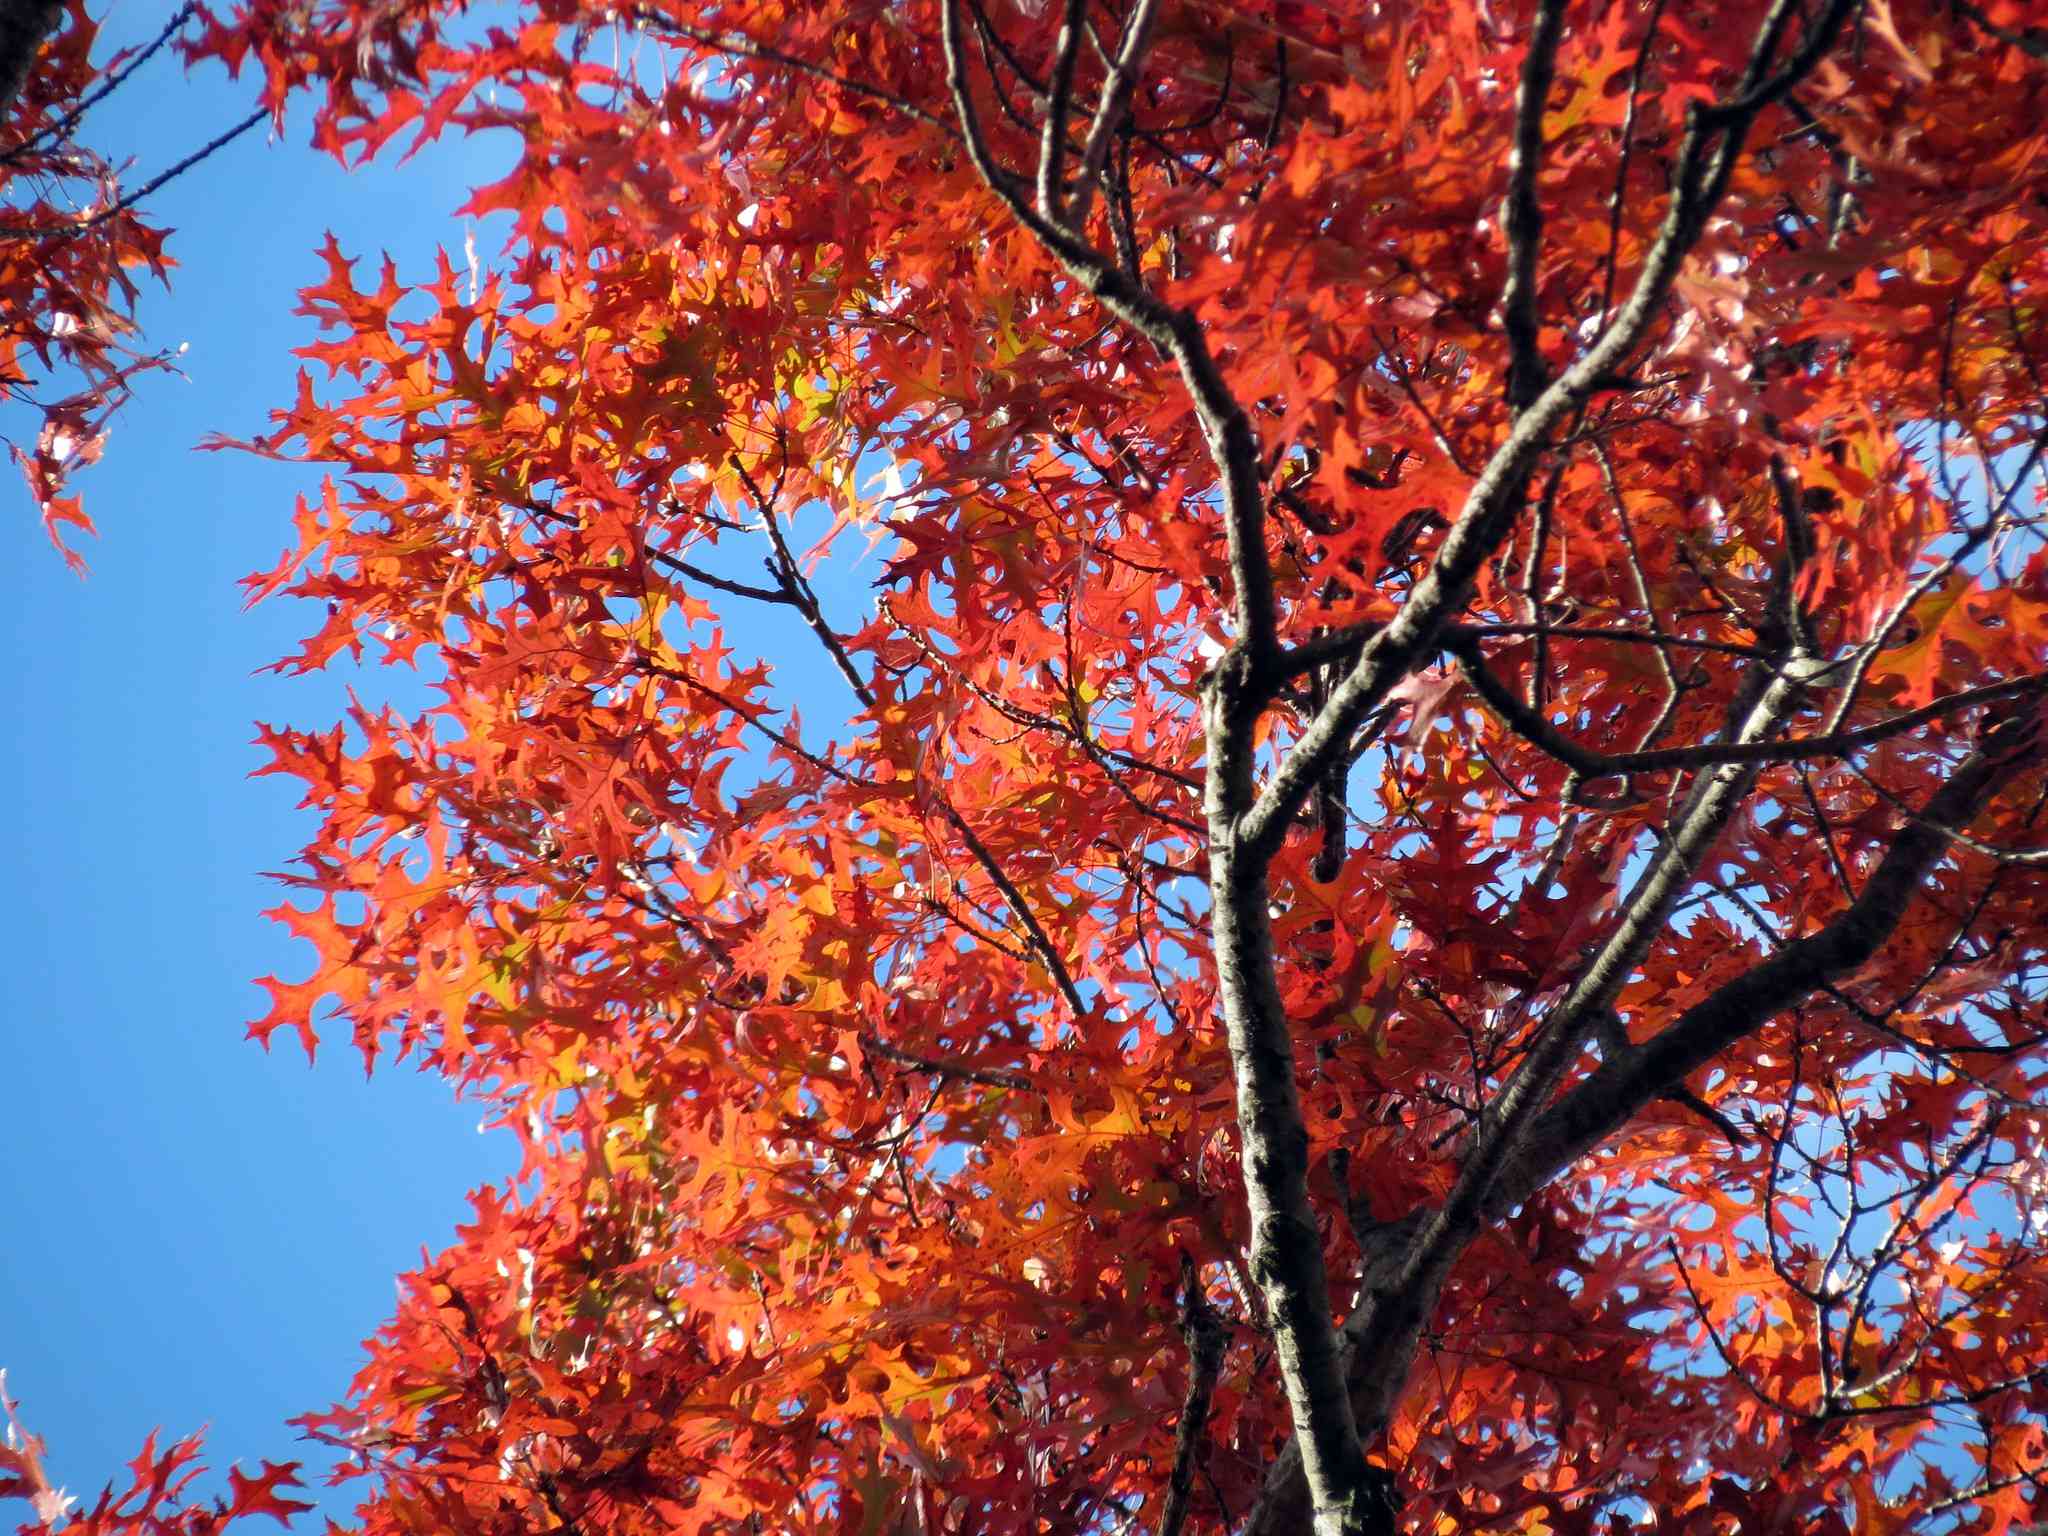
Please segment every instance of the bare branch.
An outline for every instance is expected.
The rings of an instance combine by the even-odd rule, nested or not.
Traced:
[[[193,0],[184,0],[150,42],[109,73],[59,118],[0,154],[0,165],[14,165],[41,145],[62,141],[92,107],[105,99],[168,43],[192,16],[197,7]],[[24,80],[16,76],[15,38],[9,34],[10,27],[24,27],[32,32],[45,11],[48,19],[42,28],[45,35],[61,15],[62,7],[47,0],[33,0],[29,3],[8,6],[0,23],[0,113],[10,106]]]
[[[1058,40],[1042,129],[1036,189],[1038,211],[1044,218],[1057,224],[1066,222],[1062,184],[1074,77],[1086,20],[1087,0],[1067,0]]]
[[[1473,641],[1457,634],[1449,646],[1481,700],[1512,732],[1589,779],[1674,769],[1695,769],[1718,764],[1804,762],[1839,759],[1950,714],[1976,706],[2048,691],[2048,674],[2039,673],[1963,691],[1863,727],[1822,736],[1745,742],[1731,741],[1606,755],[1583,747],[1562,734],[1484,666]]]
[[[2018,489],[2039,466],[2048,450],[2048,429],[2037,434],[2007,489],[1976,526],[1968,529],[1958,543],[1908,587],[1893,604],[1859,651],[1827,723],[1827,730],[1835,730],[1854,706],[1871,666],[1894,639],[1922,598],[1937,588],[1969,560],[2008,523]]]
[[[1621,226],[1627,199],[1627,182],[1635,145],[1635,127],[1646,69],[1661,22],[1666,0],[1653,0],[1642,41],[1630,73],[1627,100],[1621,131],[1622,140],[1614,187],[1609,200],[1608,250],[1604,266],[1603,288],[1597,322],[1604,325],[1612,306],[1618,269]]]
[[[635,21],[665,29],[713,52],[776,64],[831,84],[849,92],[880,101],[898,113],[936,129],[950,137],[957,136],[953,127],[943,118],[926,111],[894,92],[838,73],[816,63],[788,53],[736,31],[713,33],[693,26],[650,5],[638,5],[622,13]]]
[[[1175,1454],[1158,1536],[1181,1536],[1189,1510],[1194,1470],[1202,1453],[1213,1392],[1229,1342],[1228,1326],[1202,1294],[1196,1265],[1183,1256],[1182,1332],[1190,1355],[1189,1381],[1176,1434]]]
[[[120,216],[163,187],[204,161],[271,115],[269,108],[258,108],[239,121],[118,200],[87,217],[74,222],[44,227],[0,227],[0,238],[43,241],[68,240],[86,234]]]
[[[915,1071],[939,1078],[1023,1093],[1035,1093],[1040,1091],[1029,1078],[1021,1074],[993,1070],[916,1054],[890,1044],[872,1035],[864,1034],[859,1038],[863,1050]]]
[[[1543,219],[1536,188],[1543,155],[1542,122],[1554,75],[1565,10],[1564,0],[1540,0],[1531,28],[1518,93],[1503,220],[1508,252],[1508,275],[1502,296],[1503,321],[1511,351],[1507,399],[1518,413],[1533,402],[1545,384],[1546,368],[1541,352],[1538,307],[1538,269]]]
[[[1025,196],[1021,179],[997,163],[987,145],[972,98],[960,23],[960,0],[945,0],[942,11],[949,85],[969,156],[982,180],[1004,205],[1112,315],[1171,356],[1194,405],[1197,420],[1221,480],[1224,519],[1236,592],[1240,641],[1261,664],[1273,653],[1275,617],[1271,573],[1264,539],[1264,503],[1257,440],[1247,416],[1223,377],[1200,325],[1191,312],[1169,306],[1066,225],[1042,216]]]
[[[2020,50],[2037,59],[2048,60],[2048,30],[2038,26],[2021,29],[2010,29],[1998,26],[1977,6],[1966,0],[1957,0],[1956,10],[1991,36]]]
[[[1137,82],[1139,66],[1149,46],[1159,7],[1158,0],[1138,0],[1125,24],[1122,41],[1101,92],[1082,155],[1075,201],[1070,213],[1070,222],[1077,230],[1085,225],[1093,190],[1104,169],[1115,132],[1124,117]]]
[[[1792,942],[1728,982],[1625,1057],[1608,1061],[1541,1115],[1527,1142],[1486,1200],[1489,1212],[1502,1213],[1530,1196],[1570,1162],[1622,1127],[1645,1103],[1804,998],[1866,963],[1894,930],[1935,863],[1955,844],[1951,828],[1969,823],[1998,792],[2036,759],[2030,747],[2014,751],[2010,740],[1987,741],[1928,801],[1921,816],[1901,829],[1857,899],[1818,932]]]
[[[1432,1294],[1488,1211],[1496,1184],[1506,1174],[1554,1088],[1666,924],[1673,910],[1757,777],[1754,765],[1724,764],[1699,777],[1657,854],[1623,900],[1619,919],[1546,1019],[1540,1038],[1482,1114],[1453,1192],[1416,1239],[1400,1278],[1401,1288]],[[1804,685],[1804,671],[1796,662],[1760,676],[1732,714],[1736,742],[1761,742],[1773,737]]]
[[[1778,0],[1756,39],[1749,66],[1732,99],[1692,109],[1673,171],[1673,192],[1660,230],[1629,297],[1597,339],[1517,415],[1513,427],[1479,475],[1432,563],[1395,616],[1366,644],[1357,664],[1276,770],[1244,822],[1241,837],[1253,858],[1270,859],[1332,752],[1340,751],[1362,718],[1430,652],[1444,624],[1462,606],[1474,577],[1510,530],[1552,432],[1625,364],[1647,334],[1669,288],[1723,195],[1756,116],[1818,64],[1857,0],[1827,0],[1785,66],[1771,73],[1770,62],[1797,6],[1794,0]]]
[[[1089,1011],[1063,958],[1055,947],[1024,895],[971,825],[941,790],[937,797],[938,807],[987,874],[1025,930],[1032,948],[1046,968],[1066,1004],[1075,1018],[1085,1018]]]

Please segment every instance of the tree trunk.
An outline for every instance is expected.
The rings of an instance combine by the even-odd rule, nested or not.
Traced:
[[[62,15],[61,0],[0,0],[0,116],[11,109],[23,88],[44,41],[56,27]]]

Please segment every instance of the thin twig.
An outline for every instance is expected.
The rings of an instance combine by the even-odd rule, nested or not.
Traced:
[[[271,115],[268,108],[258,108],[234,125],[166,169],[134,191],[124,195],[111,205],[76,223],[46,228],[20,227],[0,227],[0,239],[17,239],[41,241],[73,239],[88,233],[131,209],[138,203],[212,155]]]

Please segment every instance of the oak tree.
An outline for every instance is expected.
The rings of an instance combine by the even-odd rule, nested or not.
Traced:
[[[421,669],[436,702],[262,737],[319,818],[279,915],[318,955],[253,1027],[426,1062],[519,1134],[524,1165],[406,1290],[345,1403],[305,1427],[350,1452],[368,1536],[812,1532],[2006,1532],[2048,1507],[2048,741],[2048,561],[2040,523],[2048,432],[2048,18],[2029,0],[536,0],[478,15],[449,0],[252,0],[207,18],[200,51],[318,103],[317,143],[348,160],[460,131],[512,146],[512,168],[467,205],[507,233],[496,257],[366,265],[331,243],[303,306],[322,328],[297,397],[249,447],[326,467],[286,555],[249,590],[318,599],[326,618],[286,670],[362,655]],[[278,1467],[216,1507],[177,1499],[184,1450],[140,1459],[132,1491],[47,1526],[77,1536],[196,1536],[280,1502]],[[50,1492],[18,1450],[0,1490]],[[802,681],[793,635],[838,691]]]

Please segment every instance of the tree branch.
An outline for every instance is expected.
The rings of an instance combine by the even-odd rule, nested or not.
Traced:
[[[1508,275],[1502,294],[1503,322],[1511,352],[1507,399],[1517,412],[1532,404],[1546,381],[1546,367],[1541,353],[1538,305],[1538,270],[1543,220],[1536,187],[1543,156],[1542,122],[1553,79],[1565,8],[1563,0],[1541,0],[1531,30],[1519,88],[1503,220],[1508,252]]]
[[[1188,1516],[1194,1471],[1202,1449],[1214,1388],[1223,1363],[1229,1339],[1228,1326],[1202,1294],[1196,1266],[1184,1257],[1182,1331],[1190,1356],[1189,1382],[1176,1435],[1175,1455],[1158,1536],[1180,1536]]]
[[[871,1034],[863,1034],[858,1038],[863,1050],[914,1071],[935,1077],[1021,1093],[1036,1093],[1040,1091],[1028,1077],[1022,1074],[975,1067],[967,1064],[918,1055],[890,1044]]]
[[[903,115],[953,137],[955,129],[941,117],[928,112],[898,94],[872,84],[847,77],[818,64],[757,41],[735,30],[720,34],[697,28],[650,5],[640,5],[622,13],[641,23],[666,29],[712,52],[776,64],[884,104]]]
[[[1698,779],[1658,853],[1625,898],[1619,920],[1546,1019],[1537,1043],[1483,1111],[1452,1193],[1419,1233],[1398,1275],[1397,1286],[1406,1296],[1433,1295],[1481,1223],[1495,1186],[1558,1083],[1631,974],[1664,929],[1673,910],[1757,777],[1756,765],[1724,764]],[[1802,689],[1806,674],[1796,661],[1761,677],[1735,712],[1737,742],[1763,741],[1774,735]]]
[[[1785,67],[1770,73],[1770,61],[1796,8],[1795,0],[1779,0],[1761,28],[1737,94],[1725,102],[1692,108],[1673,172],[1673,193],[1664,219],[1630,296],[1592,345],[1517,414],[1513,427],[1481,471],[1431,565],[1396,615],[1365,644],[1357,663],[1280,764],[1244,821],[1242,838],[1253,858],[1270,860],[1332,753],[1342,750],[1359,723],[1432,649],[1443,627],[1466,599],[1471,583],[1511,528],[1539,458],[1550,449],[1550,434],[1607,379],[1619,374],[1647,332],[1681,266],[1722,198],[1756,116],[1816,66],[1857,0],[1828,0]]]
[[[270,109],[259,107],[240,120],[115,202],[82,219],[73,222],[42,227],[11,226],[0,228],[0,238],[44,241],[75,239],[113,220],[223,148],[272,115]]]
[[[1122,42],[1102,89],[1083,151],[1074,204],[1070,212],[1070,223],[1077,229],[1085,225],[1095,185],[1102,175],[1115,131],[1126,112],[1138,78],[1138,67],[1149,45],[1159,8],[1158,0],[1138,0],[1124,27]]]
[[[1036,185],[1037,209],[1044,218],[1057,224],[1066,221],[1062,185],[1074,77],[1086,20],[1087,0],[1067,0],[1058,40],[1043,124]]]
[[[1221,483],[1223,519],[1235,589],[1237,635],[1203,688],[1203,717],[1209,755],[1204,807],[1210,834],[1213,951],[1233,1064],[1251,1233],[1251,1267],[1266,1306],[1320,1536],[1364,1536],[1376,1527],[1375,1500],[1348,1400],[1313,1207],[1307,1195],[1307,1136],[1293,1064],[1292,1036],[1276,980],[1264,858],[1245,856],[1236,835],[1254,794],[1256,724],[1275,687],[1276,610],[1266,538],[1262,464],[1251,422],[1226,383],[1193,312],[1168,306],[1069,227],[1032,206],[1020,178],[994,162],[971,95],[959,0],[944,0],[942,12],[949,83],[971,160],[986,185],[1008,209],[1114,317],[1159,347],[1176,364]]]
[[[1723,986],[1624,1057],[1608,1061],[1544,1112],[1485,1204],[1489,1215],[1499,1216],[1531,1196],[1570,1163],[1623,1126],[1645,1104],[1778,1015],[1869,961],[1893,932],[1932,868],[1955,844],[1952,828],[1968,824],[2004,786],[2038,758],[2032,743],[2001,730],[1971,755],[1901,830],[1856,900],[1817,933],[1794,941]]]
[[[106,76],[56,120],[0,154],[0,165],[15,165],[42,145],[61,142],[91,108],[105,99],[168,43],[197,10],[195,0],[184,0],[152,40]],[[33,50],[26,61],[19,58],[14,47],[18,36],[9,29],[25,22],[33,29],[40,11],[48,11],[44,36],[61,16],[62,6],[46,0],[18,0],[15,4],[0,6],[0,114],[10,107],[25,79],[26,65],[33,62]],[[24,67],[17,75],[17,62]]]
[[[960,0],[946,0],[942,8],[944,53],[961,136],[978,174],[1007,210],[1059,260],[1072,277],[1117,318],[1172,358],[1194,405],[1196,417],[1221,479],[1224,519],[1237,595],[1239,638],[1263,662],[1274,650],[1274,608],[1270,566],[1264,543],[1264,509],[1257,439],[1244,412],[1223,377],[1194,314],[1171,306],[1122,270],[1067,225],[1041,215],[1026,196],[1022,180],[994,161],[973,102],[960,26]]]
[[[1836,759],[1892,738],[1931,721],[1971,707],[2048,691],[2048,673],[2038,673],[1955,693],[1923,706],[1856,729],[1803,738],[1699,743],[1689,746],[1613,754],[1593,752],[1564,736],[1485,667],[1471,638],[1463,634],[1452,636],[1447,645],[1480,698],[1510,731],[1583,776],[1594,779],[1636,773],[1737,763],[1761,764]]]

